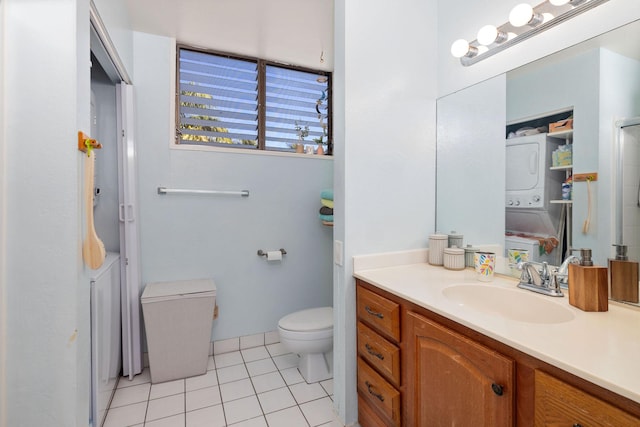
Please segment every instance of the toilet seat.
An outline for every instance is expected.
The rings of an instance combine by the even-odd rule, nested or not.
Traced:
[[[283,317],[278,323],[280,329],[293,332],[310,332],[328,330],[333,330],[333,307],[321,307],[298,311]]]

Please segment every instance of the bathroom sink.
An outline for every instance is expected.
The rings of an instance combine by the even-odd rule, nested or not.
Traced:
[[[484,285],[455,285],[442,290],[444,296],[458,305],[466,307],[476,311],[494,315],[515,321],[546,324],[560,323],[572,320],[575,316],[569,309],[556,303],[554,299],[518,289],[503,288]]]

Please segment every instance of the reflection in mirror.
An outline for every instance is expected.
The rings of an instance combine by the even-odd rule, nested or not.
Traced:
[[[616,204],[619,208],[614,215],[616,243],[626,246],[628,260],[633,263],[623,263],[625,269],[630,269],[626,274],[638,276],[638,265],[632,264],[640,260],[640,117],[636,117],[619,121],[616,125],[616,164],[615,182]],[[615,285],[612,281],[611,292],[611,297],[622,302],[633,303],[639,303],[640,288],[639,284],[627,286],[626,277],[622,277],[623,282]]]
[[[544,136],[548,149],[544,156],[549,173],[557,172],[559,181],[549,184],[557,194],[550,194],[546,199],[561,201],[554,208],[550,202],[544,209],[560,211],[559,218],[551,221],[550,229],[543,234],[521,217],[517,221],[518,227],[529,227],[530,233],[542,238],[555,237],[558,243],[553,263],[558,263],[567,256],[567,248],[592,248],[595,265],[605,266],[614,252],[612,245],[618,238],[614,232],[615,214],[623,208],[612,192],[614,181],[615,123],[621,119],[640,116],[640,20],[492,79],[478,84],[438,100],[436,229],[441,232],[457,231],[465,236],[465,244],[477,246],[492,244],[506,245],[505,232],[514,224],[506,213],[509,209],[506,193],[511,181],[505,178],[505,170],[525,173],[531,165],[526,159],[506,160],[511,157],[505,150],[508,134],[524,127],[540,127],[531,125],[536,120],[546,117],[546,125],[573,116],[572,129],[557,140]],[[597,173],[597,181],[573,182],[570,199],[563,201],[562,188],[570,175]],[[564,146],[563,150],[571,150],[571,161],[570,168],[553,171],[553,152]],[[640,261],[640,254],[629,250],[629,257]]]

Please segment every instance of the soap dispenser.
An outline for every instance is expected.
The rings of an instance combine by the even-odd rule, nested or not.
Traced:
[[[611,298],[619,301],[639,303],[639,289],[638,278],[639,266],[638,262],[628,260],[627,252],[627,245],[615,244],[612,246],[616,247],[616,254],[615,259],[609,259],[608,263],[609,267],[609,281],[611,288]]]
[[[572,252],[576,251],[580,252],[580,264],[569,264],[568,273],[568,280],[569,302],[572,305],[584,311],[599,312],[608,311],[608,280],[607,267],[597,266],[593,265],[591,249],[571,249]]]

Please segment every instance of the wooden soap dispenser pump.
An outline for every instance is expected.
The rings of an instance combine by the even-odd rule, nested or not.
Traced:
[[[616,251],[615,259],[609,259],[608,263],[609,271],[609,281],[611,289],[611,298],[618,301],[637,303],[640,301],[638,281],[639,277],[639,266],[638,262],[629,260],[627,254],[627,246],[620,244],[614,244]]]
[[[601,312],[608,311],[608,280],[607,267],[597,266],[593,265],[591,249],[571,249],[571,252],[580,251],[580,264],[569,264],[568,277],[569,303],[574,306],[584,311],[597,312]]]

